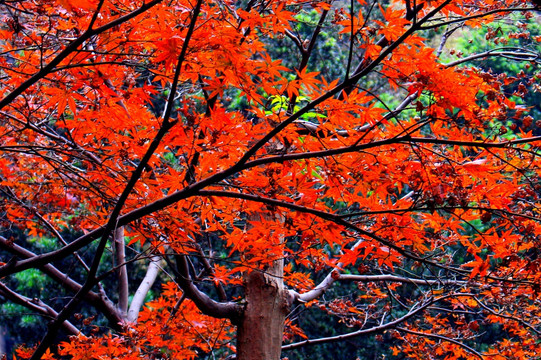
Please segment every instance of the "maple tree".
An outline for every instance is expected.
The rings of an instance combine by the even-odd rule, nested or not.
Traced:
[[[52,320],[38,346],[17,349],[18,358],[129,359],[152,358],[190,359],[212,352],[223,358],[234,355],[238,359],[278,359],[299,348],[374,335],[388,338],[391,352],[404,358],[457,359],[465,358],[530,359],[541,353],[540,265],[540,139],[531,131],[540,125],[521,101],[528,91],[540,91],[540,36],[530,36],[526,24],[536,16],[536,2],[459,0],[323,1],[82,0],[0,1],[0,109],[1,279],[0,296]],[[35,268],[71,295],[65,302],[52,304],[9,285],[13,276]],[[352,329],[339,335],[311,337],[291,310],[298,307],[318,311]],[[454,32],[487,27],[488,52],[441,57]],[[313,57],[325,32],[340,60],[332,59],[339,78],[329,78]],[[528,65],[516,77],[476,67],[476,61],[492,56]],[[108,332],[86,319],[81,323],[91,331],[81,332],[79,308],[85,303],[107,320]],[[273,57],[277,41],[288,45],[288,60]],[[509,37],[526,39],[532,47],[505,47]],[[512,19],[518,29],[506,34],[496,25]],[[146,300],[157,278],[163,284],[161,294]],[[497,328],[500,336],[479,341],[490,328]],[[518,88],[512,95],[502,89],[512,83]],[[59,332],[71,335],[58,344]],[[53,247],[37,253],[45,241]]]

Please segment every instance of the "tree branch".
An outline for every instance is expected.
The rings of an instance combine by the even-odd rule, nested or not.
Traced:
[[[199,254],[199,258],[201,261],[205,270],[208,274],[213,275],[215,274],[214,268],[211,265],[204,253],[203,250],[200,245],[196,243],[195,247]],[[221,282],[215,282],[215,287],[219,298],[221,302],[223,302],[227,301],[227,296],[224,288]]]
[[[53,71],[55,67],[59,64],[87,40],[103,32],[123,23],[128,21],[137,16],[163,1],[164,0],[154,0],[142,5],[136,10],[133,11],[96,29],[89,29],[68,45],[48,64],[35,74],[25,81],[0,101],[0,109],[2,109],[9,104],[16,98],[33,85]]]
[[[108,320],[111,327],[118,329],[122,319],[112,301],[107,298],[104,293],[100,294],[90,291],[85,296],[86,301],[96,307]],[[67,289],[75,293],[81,289],[82,285],[75,281],[66,274],[62,272],[54,266],[50,264],[46,264],[39,267],[41,270],[55,281]],[[30,251],[16,244],[15,244],[0,236],[0,247],[22,258],[32,258],[38,255]]]
[[[365,230],[354,224],[343,220],[341,216],[323,211],[271,198],[261,196],[229,191],[209,190],[202,190],[197,193],[200,195],[226,197],[242,199],[263,203],[274,206],[287,208],[293,210],[314,215],[322,219],[333,222],[346,228],[353,230],[361,235],[374,240],[381,244],[386,246],[390,249],[394,250],[407,258],[429,265],[454,272],[466,276],[470,272],[459,269],[452,269],[418,256],[411,252],[369,231]]]
[[[362,78],[369,73],[378,65],[401,44],[412,34],[418,30],[422,24],[426,22],[452,1],[450,0],[445,0],[440,5],[435,8],[424,17],[407,30],[396,40],[383,50],[377,58],[366,66],[359,72],[319,97],[315,99],[282,122],[255,143],[236,164],[241,165],[245,163],[278,134],[285,128],[306,113],[325,101],[333,97],[341,91],[351,85],[356,83]]]
[[[463,58],[444,64],[447,67],[451,67],[459,65],[463,63],[479,59],[484,59],[488,57],[501,57],[517,61],[535,61],[541,59],[541,53],[537,53],[526,49],[516,48],[516,50],[520,50],[522,52],[513,51],[509,50],[505,51],[506,47],[501,49],[492,49],[488,51],[482,53],[470,55],[470,56]]]
[[[242,315],[243,309],[242,305],[232,302],[217,302],[201,291],[195,286],[189,273],[189,265],[185,255],[175,255],[176,267],[173,267],[175,274],[177,283],[183,291],[187,298],[193,301],[196,305],[204,314],[218,318],[226,318],[231,320],[233,324],[236,324]]]
[[[397,144],[428,143],[479,148],[508,148],[514,145],[541,141],[541,136],[521,139],[496,142],[468,141],[462,141],[446,139],[420,138],[409,137],[411,136],[404,136],[351,146],[328,150],[270,156],[235,165],[223,171],[210,176],[170,195],[134,210],[118,218],[117,226],[123,226],[184,199],[194,196],[198,194],[203,195],[200,190],[210,185],[218,182],[244,170],[264,164],[279,163],[290,160],[296,160],[330,156],[369,149],[384,145]],[[33,267],[38,267],[49,262],[61,259],[89,244],[104,233],[105,227],[100,227],[84,235],[62,248],[45,254],[41,254],[26,260],[18,261],[8,267],[4,266],[0,267],[0,278]],[[229,193],[228,197],[250,196],[245,194]]]
[[[114,231],[113,238],[113,245],[115,250],[116,262],[119,267],[117,271],[118,283],[118,308],[120,313],[123,318],[127,318],[128,307],[129,287],[129,283],[127,269],[125,262],[126,261],[125,254],[125,250],[124,227],[119,227]]]
[[[344,274],[340,274],[337,280],[346,281],[371,282],[396,282],[430,286],[441,285],[439,286],[458,285],[472,285],[472,282],[466,281],[455,280],[445,279],[444,280],[438,279],[418,279],[398,276],[392,275],[360,275]]]
[[[463,348],[474,355],[483,360],[485,357],[474,349],[461,342],[451,338],[444,336],[440,335],[414,331],[405,328],[399,327],[395,327],[395,329],[404,332],[414,335],[431,338],[437,339],[455,344]]]
[[[469,16],[461,17],[460,18],[447,21],[443,21],[439,23],[423,26],[422,29],[431,29],[436,28],[447,25],[466,21],[480,18],[499,13],[512,12],[516,11],[521,12],[532,10],[536,10],[536,8],[527,7],[523,8],[513,8],[497,9],[488,11],[484,13]]]
[[[55,318],[58,314],[55,310],[41,300],[36,298],[31,299],[25,296],[21,295],[10,289],[4,284],[0,281],[0,294],[12,302],[18,304],[47,317]],[[76,327],[69,321],[65,320],[62,325],[65,331],[69,334],[76,335],[80,333],[80,330]]]
[[[161,259],[158,255],[153,255],[147,269],[145,276],[141,282],[138,288],[134,294],[127,314],[127,320],[130,322],[135,322],[137,321],[140,310],[144,304],[145,298],[155,281],[161,269],[160,264]]]
[[[354,337],[381,332],[388,329],[395,328],[398,324],[402,323],[420,313],[433,304],[451,296],[451,294],[437,298],[427,298],[424,302],[418,303],[418,307],[412,307],[408,313],[399,318],[385,324],[381,324],[368,329],[359,330],[351,333],[335,336],[307,340],[282,346],[282,350],[285,351],[309,345],[341,341]],[[460,296],[463,294],[453,294]]]
[[[541,335],[541,331],[537,330],[534,326],[527,322],[523,320],[513,316],[503,314],[492,309],[485,304],[479,299],[475,296],[475,301],[484,309],[494,315],[502,318],[515,321],[519,323],[528,328],[538,335]]]

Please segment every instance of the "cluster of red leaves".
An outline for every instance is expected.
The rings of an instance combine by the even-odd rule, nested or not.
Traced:
[[[219,246],[228,255],[228,261],[215,266],[205,279],[221,285],[241,285],[240,272],[264,268],[278,259],[286,258],[284,281],[298,291],[308,290],[315,282],[309,275],[331,267],[416,271],[425,266],[449,270],[464,282],[454,300],[469,296],[468,309],[480,309],[473,299],[481,295],[490,309],[505,305],[509,312],[490,315],[513,337],[499,342],[487,353],[495,358],[521,349],[523,359],[534,354],[538,346],[518,318],[535,327],[541,274],[539,260],[531,254],[541,245],[539,216],[540,160],[530,133],[510,135],[497,123],[521,112],[500,90],[511,80],[474,69],[445,66],[420,34],[402,38],[414,25],[402,0],[378,9],[378,21],[367,19],[365,8],[352,15],[342,11],[332,23],[344,34],[354,34],[350,45],[364,52],[366,65],[379,79],[382,90],[417,98],[409,111],[395,114],[382,103],[376,89],[353,89],[308,68],[288,68],[268,54],[266,39],[289,35],[304,3],[296,1],[270,1],[259,7],[237,8],[234,1],[205,1],[181,66],[174,124],[161,141],[121,211],[135,216],[126,231],[133,245],[149,246],[157,253],[191,254],[195,251],[194,240],[203,231],[219,235]],[[29,237],[39,238],[55,228],[88,233],[106,222],[115,202],[161,125],[163,105],[189,30],[193,3],[183,0],[154,3],[130,22],[117,21],[142,6],[131,1],[50,0],[27,3],[21,18],[1,14],[10,21],[2,28],[1,57],[0,95],[6,96],[37,74],[44,75],[2,108],[0,185],[6,195],[2,205],[3,223],[23,229]],[[93,337],[78,336],[60,346],[59,354],[79,359],[104,357],[125,359],[158,356],[190,358],[228,344],[232,336],[229,323],[204,316],[170,284],[122,334]],[[411,357],[429,353],[450,358],[467,357],[463,346],[417,335],[430,332],[450,339],[472,336],[479,324],[460,319],[450,326],[448,317],[427,315],[421,324],[408,322],[396,337],[406,340],[398,351]],[[461,16],[477,27],[496,18],[492,10],[522,5],[520,1],[433,0],[416,13],[419,19],[442,5],[441,16]],[[339,301],[323,306],[352,326],[363,326],[362,315],[372,320],[387,313],[385,293],[375,286],[352,302]],[[301,133],[288,106],[269,107],[273,100],[284,98],[301,109],[297,118],[311,110],[318,132]],[[254,149],[256,142],[289,120],[290,124],[264,145]],[[509,288],[505,303],[491,292],[509,283],[519,285]],[[77,44],[86,29],[106,29]],[[244,99],[247,109],[234,109],[232,96]],[[295,324],[289,324],[289,337],[305,335]],[[327,3],[313,3],[321,15],[333,8]],[[452,254],[452,246],[466,251],[462,259]],[[450,308],[459,305],[446,298],[440,301]],[[512,303],[524,299],[520,309]],[[93,14],[100,3],[99,17]]]
[[[202,315],[191,301],[184,299],[174,283],[166,283],[162,296],[148,303],[140,315],[139,320],[136,324],[124,324],[124,332],[120,334],[106,334],[97,336],[73,335],[70,340],[59,344],[58,356],[68,356],[74,360],[105,359],[115,359],[132,360],[144,358],[149,359],[196,359],[199,353],[206,353],[216,348],[231,347],[230,342],[232,338],[231,326],[229,322]],[[33,349],[18,348],[17,354],[20,359],[27,359],[32,355]],[[42,359],[53,359],[57,358],[49,351]]]

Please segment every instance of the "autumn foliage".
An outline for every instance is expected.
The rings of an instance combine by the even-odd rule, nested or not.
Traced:
[[[43,1],[0,1],[0,261],[0,297],[52,320],[40,345],[18,348],[16,357],[91,359],[196,359],[213,353],[215,358],[278,359],[304,347],[376,335],[396,357],[417,359],[534,359],[541,353],[541,256],[539,124],[521,99],[529,91],[540,91],[539,40],[523,27],[510,35],[497,30],[499,22],[536,22],[535,3],[526,1],[420,0],[369,1],[225,0],[51,0]],[[56,282],[70,297],[52,305],[47,298],[35,298],[10,286],[10,278],[33,267]],[[486,52],[454,56],[449,50],[450,37],[487,29]],[[303,328],[302,317],[290,315],[300,307],[319,313],[318,318],[345,325],[340,337]],[[480,59],[501,58],[527,65],[520,74],[497,73],[478,65]],[[335,44],[336,59],[314,58],[324,32]],[[77,314],[79,308],[92,306],[108,327],[101,327]],[[523,38],[528,47],[505,47],[506,38]],[[309,33],[298,30],[309,15]],[[480,339],[487,331],[500,336]],[[39,247],[47,238],[52,247]]]

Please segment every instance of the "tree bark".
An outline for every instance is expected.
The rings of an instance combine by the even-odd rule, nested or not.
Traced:
[[[238,325],[237,334],[237,360],[279,360],[280,358],[285,319],[288,311],[288,294],[283,285],[283,260],[276,260],[273,265],[264,272],[255,270],[247,274],[245,278],[245,293],[246,305],[244,313]]]
[[[113,234],[113,241],[117,266],[118,266],[117,274],[118,282],[118,310],[123,319],[127,319],[129,292],[129,283],[127,269],[125,262],[126,262],[125,250],[126,244],[125,245],[124,227],[122,226],[116,228]]]

